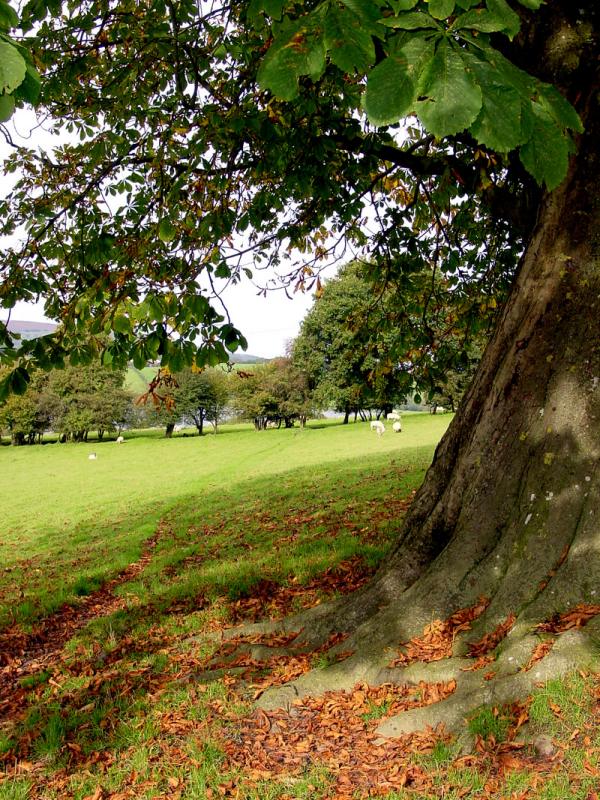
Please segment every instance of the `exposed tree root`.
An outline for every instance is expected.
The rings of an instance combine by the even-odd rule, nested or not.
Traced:
[[[511,595],[522,603],[512,606],[507,601],[511,594],[504,584],[520,578],[495,569],[485,587],[496,592],[486,599],[474,597],[476,587],[460,593],[466,605],[454,606],[458,593],[439,570],[433,591],[434,574],[425,574],[424,579],[373,614],[371,608],[382,599],[381,580],[390,585],[389,573],[352,596],[277,622],[245,626],[244,635],[256,637],[255,650],[246,651],[246,656],[266,664],[276,656],[283,664],[286,658],[317,651],[325,654],[329,666],[304,671],[283,685],[270,685],[257,702],[262,709],[288,708],[299,699],[330,691],[351,690],[356,684],[409,686],[454,681],[457,687],[452,696],[426,708],[411,709],[387,720],[379,729],[382,736],[395,736],[443,724],[447,730],[460,730],[470,712],[482,704],[508,703],[528,695],[537,684],[582,667],[597,668],[600,649],[600,605],[591,604],[590,585],[600,585],[597,561],[584,567],[577,547],[562,548],[551,561],[541,557],[536,567],[537,580],[531,580],[532,565],[526,561],[523,568],[529,581],[530,595],[523,597],[518,590]],[[300,632],[274,651],[270,649],[268,635]],[[348,634],[339,644],[329,638],[335,630]],[[239,637],[240,631],[235,629],[227,635]],[[232,642],[238,647],[244,643],[234,638]],[[487,558],[494,563],[494,551]]]

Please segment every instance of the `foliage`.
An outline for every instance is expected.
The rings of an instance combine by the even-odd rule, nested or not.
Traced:
[[[0,428],[9,431],[15,444],[22,444],[26,441],[33,442],[47,430],[52,430],[60,435],[63,440],[72,439],[76,441],[86,440],[90,430],[96,430],[101,440],[106,431],[113,431],[125,423],[132,398],[123,388],[125,373],[97,364],[88,366],[69,367],[45,373],[40,370],[34,373],[27,391],[23,396],[10,396],[0,407]]]
[[[304,372],[289,358],[278,358],[264,364],[257,364],[251,372],[242,370],[232,374],[233,405],[242,418],[252,420],[257,430],[264,430],[270,422],[279,427],[283,421],[285,427],[291,427],[297,418],[303,427],[308,417],[313,416],[315,408],[311,391]]]
[[[35,104],[38,99],[40,88],[40,75],[35,67],[30,51],[10,35],[11,30],[19,26],[19,18],[17,13],[6,0],[0,0],[0,123],[5,122],[12,116],[17,106],[24,103]]]
[[[377,281],[371,265],[355,262],[344,267],[335,279],[325,282],[320,295],[302,323],[300,334],[293,344],[293,362],[305,373],[319,406],[345,412],[346,416],[372,410],[387,412],[419,391],[433,397],[443,386],[449,392],[451,383],[454,402],[458,400],[473,373],[473,364],[478,362],[471,339],[473,334],[469,326],[465,327],[455,289],[444,277],[419,270],[417,264],[404,263],[397,273],[383,281]],[[496,308],[484,306],[480,308],[480,339],[484,339]]]
[[[318,268],[350,246],[370,257],[380,277],[405,270],[402,254],[430,269],[443,270],[474,325],[482,287],[493,298],[497,286],[510,277],[523,240],[533,225],[538,192],[530,176],[552,188],[564,177],[570,145],[569,131],[582,127],[575,112],[556,90],[519,69],[522,44],[537,26],[537,0],[439,0],[294,3],[250,0],[219,8],[209,3],[113,0],[79,3],[30,0],[22,11],[27,44],[45,74],[40,104],[73,139],[50,155],[19,149],[4,169],[20,173],[12,193],[0,206],[4,236],[25,229],[24,243],[9,248],[2,265],[2,306],[43,296],[47,314],[64,323],[54,335],[20,345],[2,330],[2,359],[13,366],[1,391],[23,392],[33,365],[61,364],[67,354],[85,364],[100,352],[105,363],[142,365],[155,358],[175,372],[187,364],[214,365],[246,341],[216,302],[223,286],[263,267],[279,267],[289,282],[305,288],[316,282]],[[405,126],[395,124],[414,113]]]
[[[218,369],[211,369],[200,371],[184,371],[174,375],[178,386],[174,390],[175,412],[178,417],[192,422],[197,429],[200,436],[203,432],[204,421],[210,421],[216,433],[217,426],[227,409],[229,397],[228,380],[225,372]]]

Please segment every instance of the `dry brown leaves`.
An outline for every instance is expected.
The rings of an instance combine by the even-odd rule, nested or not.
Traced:
[[[334,775],[335,785],[330,796],[340,800],[353,797],[382,795],[404,787],[423,790],[431,785],[431,779],[425,771],[407,761],[409,754],[431,752],[437,741],[448,738],[441,728],[388,740],[378,737],[375,730],[381,719],[408,709],[440,702],[455,691],[456,681],[443,684],[422,684],[417,687],[386,685],[374,687],[359,683],[350,692],[329,692],[320,697],[297,700],[289,712],[281,709],[268,712],[259,710],[242,722],[241,727],[225,746],[230,766],[242,768],[251,780],[263,780],[279,775],[296,775],[315,762],[325,765]]]
[[[236,637],[225,643],[206,665],[212,670],[219,669],[235,669],[240,671],[234,676],[228,676],[227,683],[232,686],[242,682],[251,682],[255,700],[269,687],[280,685],[294,680],[312,669],[315,658],[326,653],[347,638],[347,634],[334,633],[319,647],[306,652],[276,655],[264,660],[255,659],[243,651],[233,658],[227,658],[244,645],[255,644],[269,647],[288,646],[298,637],[299,631],[284,635],[262,635]],[[328,656],[328,663],[336,663],[348,657],[352,653],[345,651]],[[254,673],[270,670],[266,676],[257,678]]]
[[[449,658],[452,654],[452,647],[455,639],[458,634],[471,628],[471,622],[478,618],[486,609],[489,604],[489,599],[482,597],[474,606],[461,609],[453,614],[446,620],[435,620],[424,628],[423,635],[401,645],[405,650],[389,666],[406,666],[415,662],[430,662]]]
[[[299,585],[292,579],[288,585],[282,585],[272,580],[264,579],[253,586],[249,597],[241,598],[231,605],[231,614],[233,623],[243,620],[256,620],[264,618],[277,619],[285,616],[295,609],[312,607],[319,604],[323,595],[330,595],[336,592],[347,594],[363,586],[373,573],[373,569],[367,566],[361,558],[356,556],[328,569],[305,585]]]
[[[583,604],[579,604],[569,611],[562,614],[556,614],[549,620],[536,626],[535,630],[539,632],[556,633],[562,633],[570,629],[582,627],[594,617],[600,614],[600,605]]]
[[[469,644],[468,656],[474,658],[479,658],[486,655],[495,649],[500,642],[504,639],[513,626],[517,618],[515,614],[511,613],[504,622],[500,623],[491,633],[486,634],[477,642]]]
[[[556,640],[550,639],[539,643],[534,649],[528,663],[523,667],[523,671],[529,671],[534,665],[545,657],[551,650]]]
[[[80,599],[78,606],[65,605],[57,611],[39,622],[31,633],[26,634],[16,625],[2,632],[0,642],[0,718],[11,715],[15,700],[15,694],[24,694],[19,685],[21,679],[53,666],[58,661],[66,643],[79,630],[91,620],[101,616],[106,616],[125,607],[128,602],[127,598],[113,594],[115,588],[136,578],[150,562],[159,538],[170,532],[165,523],[161,523],[154,535],[145,542],[143,552],[139,560],[131,564],[93,593]]]

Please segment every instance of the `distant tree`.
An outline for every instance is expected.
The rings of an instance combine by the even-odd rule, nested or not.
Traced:
[[[202,371],[196,371],[188,370],[177,373],[175,376],[178,386],[172,391],[175,404],[174,413],[177,417],[193,422],[199,435],[203,434],[204,422],[208,420],[213,426],[215,431],[228,406],[229,394],[227,375],[222,369],[207,369]]]
[[[49,418],[41,400],[43,394],[42,385],[46,376],[41,371],[37,371],[33,374],[27,393],[21,396],[12,395],[5,402],[0,405],[0,435],[4,433],[9,435],[13,445],[23,445],[27,443],[33,443],[39,439],[49,424]]]
[[[59,434],[61,440],[86,441],[91,430],[96,430],[100,439],[109,431],[117,430],[125,421],[128,409],[131,403],[131,396],[124,390],[125,370],[116,370],[96,364],[71,366],[50,373],[45,391],[44,402],[49,411],[52,429]]]
[[[365,419],[375,413],[378,418],[414,395],[418,404],[452,386],[452,405],[457,403],[469,383],[488,337],[497,306],[496,302],[479,305],[479,319],[476,326],[462,314],[456,286],[443,275],[433,275],[423,269],[421,254],[413,257],[407,254],[402,257],[403,267],[384,277],[368,263],[352,263],[345,266],[335,278],[325,283],[313,306],[306,316],[291,351],[294,364],[306,373],[318,404],[344,413],[345,423],[352,413]]]
[[[283,424],[289,429],[297,419],[303,427],[308,417],[314,413],[314,403],[306,375],[293,364],[291,357],[277,358],[264,364],[256,365],[251,372],[241,371],[233,374],[233,404],[240,416],[253,421],[257,430],[264,430],[268,423],[274,423],[279,427]]]
[[[378,414],[391,408],[401,395],[403,385],[409,386],[405,374],[392,359],[390,334],[386,330],[385,308],[377,299],[372,287],[365,279],[364,268],[354,262],[343,268],[336,278],[326,282],[320,294],[302,322],[300,333],[291,348],[292,361],[296,369],[304,373],[313,392],[315,401],[320,408],[331,408],[344,413],[344,423],[348,422],[351,413],[365,415],[374,408]]]

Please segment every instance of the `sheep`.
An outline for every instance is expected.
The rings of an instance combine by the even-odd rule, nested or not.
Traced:
[[[88,459],[91,460],[95,460],[97,459],[97,455],[95,452],[88,454]]]
[[[395,423],[394,421],[392,428],[394,432],[398,433],[402,432],[402,426],[400,421],[396,421]]]
[[[387,420],[393,420],[400,421],[401,418],[399,413],[395,412],[391,412],[387,414]]]
[[[120,444],[125,442],[124,436],[120,435],[116,438],[116,443]]]
[[[378,435],[379,436],[380,436],[385,432],[385,428],[384,424],[380,421],[371,421],[370,426],[371,430],[375,430]]]

